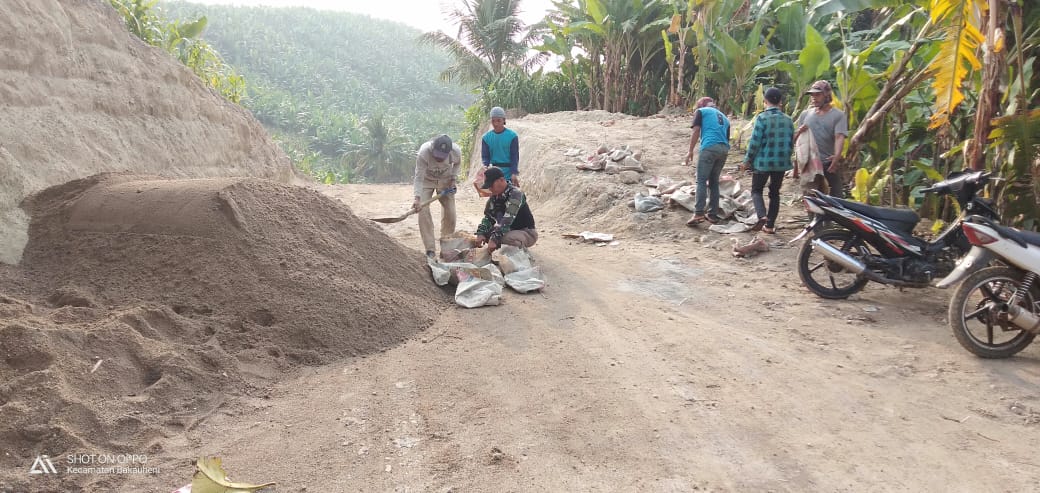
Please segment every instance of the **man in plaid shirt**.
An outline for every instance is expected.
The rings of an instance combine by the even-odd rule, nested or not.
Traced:
[[[757,115],[742,167],[753,171],[752,184],[752,197],[758,220],[752,228],[753,231],[775,232],[775,222],[779,211],[780,199],[780,190],[786,171],[793,168],[791,161],[794,131],[792,119],[779,109],[782,98],[780,90],[772,86],[764,92],[766,109]],[[767,183],[769,187],[769,205],[767,210],[764,202],[763,191]],[[794,178],[798,178],[798,170],[794,169]]]

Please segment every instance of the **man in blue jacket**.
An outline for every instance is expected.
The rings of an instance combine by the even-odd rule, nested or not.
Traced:
[[[490,110],[492,129],[485,133],[482,138],[482,148],[481,152],[482,162],[485,167],[492,165],[502,170],[506,180],[516,187],[520,187],[518,166],[519,158],[519,144],[517,134],[512,130],[505,127],[506,115],[504,109],[496,106]]]
[[[688,165],[693,158],[698,140],[700,141],[699,155],[696,173],[696,191],[695,214],[686,224],[692,226],[707,221],[714,224],[719,222],[718,212],[720,198],[719,181],[729,149],[730,124],[726,116],[716,108],[712,98],[706,96],[698,99],[691,128],[693,129],[688,152],[683,163]],[[706,215],[705,211],[706,200],[708,208]]]

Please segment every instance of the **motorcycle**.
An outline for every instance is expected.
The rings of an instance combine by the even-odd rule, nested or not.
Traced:
[[[953,270],[958,259],[972,248],[962,230],[963,219],[969,213],[997,219],[998,215],[991,200],[978,196],[991,174],[981,171],[965,173],[958,172],[922,191],[928,193],[953,196],[961,208],[961,215],[931,242],[914,236],[913,231],[921,217],[912,210],[878,207],[841,199],[817,191],[803,198],[806,208],[814,216],[803,231],[789,243],[795,243],[811,233],[812,237],[802,245],[797,261],[799,275],[809,290],[821,297],[829,299],[843,299],[861,290],[870,281],[892,286],[918,288],[928,287],[935,278],[944,276]]]
[[[964,233],[973,247],[952,272],[936,285],[945,288],[960,283],[953,294],[948,311],[948,320],[956,338],[965,349],[982,358],[1006,358],[1014,355],[1029,345],[1040,332],[1040,283],[1036,282],[1040,274],[1040,234],[1002,226],[986,216],[970,216],[963,226]]]

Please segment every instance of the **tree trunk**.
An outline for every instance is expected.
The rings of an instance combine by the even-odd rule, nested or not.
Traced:
[[[570,72],[570,78],[575,104],[575,110],[580,111],[583,109],[581,103],[577,83],[576,70],[578,69],[572,65]]]
[[[683,87],[686,52],[685,37],[686,33],[682,30],[680,30],[679,52],[677,56],[678,65],[677,76],[674,88],[675,100],[671,103],[677,107],[682,104],[681,97]]]
[[[902,58],[898,67],[890,74],[871,107],[867,112],[849,142],[845,156],[850,166],[859,163],[858,151],[872,128],[879,123],[884,114],[897,102],[901,101],[907,94],[929,74],[922,69],[908,81],[904,77],[908,64],[914,55],[923,44],[923,40],[930,27],[925,25],[918,34],[915,40]],[[901,82],[906,84],[902,87],[897,89]]]
[[[1000,76],[1004,66],[1004,52],[998,53],[994,50],[994,45],[1003,33],[1000,27],[1004,24],[1005,12],[1000,9],[1001,4],[1000,0],[989,0],[989,12],[984,46],[982,87],[980,92],[973,136],[966,154],[966,165],[974,170],[981,170],[986,168],[984,152],[987,145],[988,138],[991,128],[991,120],[996,114],[1000,96]]]

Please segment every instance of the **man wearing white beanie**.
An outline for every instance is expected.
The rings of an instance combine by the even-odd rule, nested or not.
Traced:
[[[485,133],[482,138],[482,148],[481,152],[482,162],[485,167],[492,165],[502,170],[505,178],[515,186],[520,187],[518,166],[519,160],[519,144],[517,134],[512,130],[505,127],[506,115],[504,108],[495,106],[490,111],[492,129]]]

